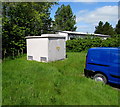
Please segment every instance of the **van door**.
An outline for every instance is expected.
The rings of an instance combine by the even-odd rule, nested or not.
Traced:
[[[120,57],[120,53],[118,49],[111,49],[110,52],[110,65],[109,69],[110,73],[110,81],[111,81],[115,83],[120,83],[120,63],[119,59]]]
[[[110,57],[110,53],[108,49],[94,49],[90,51],[89,52],[89,53],[87,61],[87,69],[90,70],[94,71],[98,71],[102,72],[107,75],[109,70],[109,64],[107,64],[111,61],[109,61]]]

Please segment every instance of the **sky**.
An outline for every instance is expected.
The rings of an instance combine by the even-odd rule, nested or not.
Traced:
[[[97,26],[99,22],[99,21],[103,21],[105,23],[107,21],[114,27],[115,27],[118,21],[118,2],[59,2],[59,5],[57,5],[53,6],[53,7],[51,11],[51,16],[54,21],[54,17],[56,10],[57,12],[58,6],[59,8],[62,4],[67,5],[69,4],[71,6],[73,13],[76,17],[76,24],[77,28],[76,31],[81,32],[83,32],[94,33],[95,29],[95,26]],[[87,0],[90,1],[95,1],[93,0]]]

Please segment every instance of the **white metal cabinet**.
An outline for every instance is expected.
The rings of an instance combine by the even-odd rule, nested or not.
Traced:
[[[27,60],[34,60],[42,62],[47,62],[59,60],[65,59],[66,55],[65,37],[58,34],[44,34],[40,36],[30,36],[26,37],[27,43]]]

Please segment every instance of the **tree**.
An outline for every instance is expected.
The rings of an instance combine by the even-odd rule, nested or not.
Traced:
[[[99,34],[102,32],[103,32],[103,22],[101,20],[98,25],[98,26],[95,27],[95,29],[96,29],[94,33]]]
[[[53,27],[54,25],[54,30],[58,30],[69,31],[75,31],[77,27],[75,26],[76,22],[75,20],[76,18],[75,14],[74,16],[71,8],[70,5],[65,6],[64,4],[62,5],[60,5],[62,6],[58,8],[55,14],[55,21]]]
[[[51,23],[50,12],[50,8],[56,3],[52,2],[53,3],[47,2],[15,2],[11,3],[7,2],[3,2],[2,6],[3,11],[2,24],[2,39],[3,57],[6,56],[11,56],[12,54],[13,58],[15,55],[20,55],[18,54],[23,53],[23,50],[26,50],[25,36],[31,35],[29,36],[36,35],[41,35],[42,33],[46,33],[48,32],[47,29],[50,29],[51,26],[49,24]]]
[[[115,34],[115,32],[112,26],[113,25],[110,25],[107,21],[103,26],[103,30],[102,34],[108,35],[112,35],[111,36]]]
[[[115,30],[117,34],[120,34],[120,19],[119,19],[117,24]]]
[[[102,21],[100,21],[98,26],[94,27],[97,29],[95,29],[95,33],[108,35],[112,35],[111,36],[115,34],[115,32],[112,26],[113,25],[110,25],[107,21],[104,25]]]

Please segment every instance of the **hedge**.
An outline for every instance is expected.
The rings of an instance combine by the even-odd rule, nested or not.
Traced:
[[[92,38],[87,38],[81,39],[83,38],[77,38],[79,39],[75,39],[66,41],[66,51],[69,52],[79,52],[87,50],[90,48],[95,47],[120,47],[119,41],[118,38],[108,38],[105,40],[100,39],[102,38],[96,38],[90,39]]]

